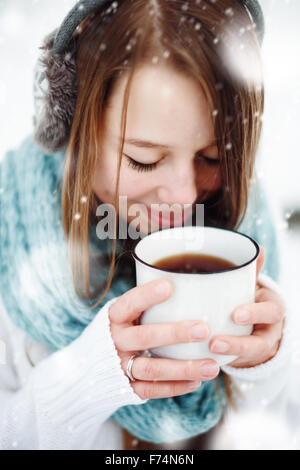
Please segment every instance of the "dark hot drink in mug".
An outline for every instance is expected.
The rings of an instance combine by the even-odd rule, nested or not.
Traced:
[[[154,266],[164,270],[176,272],[181,273],[206,273],[217,272],[236,267],[234,263],[223,258],[218,257],[205,254],[192,254],[187,253],[168,257],[161,259],[154,263],[153,267]]]

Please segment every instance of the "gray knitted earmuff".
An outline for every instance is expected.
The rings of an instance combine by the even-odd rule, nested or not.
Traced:
[[[115,8],[116,3],[108,0],[79,0],[64,19],[60,27],[47,36],[41,48],[44,52],[37,62],[34,73],[34,96],[35,114],[33,118],[34,132],[34,138],[37,144],[47,153],[52,153],[66,149],[68,142],[76,105],[77,93],[76,55],[74,33],[82,21],[102,5],[110,4],[110,8]],[[264,37],[264,19],[262,10],[257,0],[239,0],[248,11],[255,25],[259,40],[261,45]]]

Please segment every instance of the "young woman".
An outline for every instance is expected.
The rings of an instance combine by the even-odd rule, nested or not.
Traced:
[[[8,152],[1,163],[1,291],[0,336],[4,358],[0,367],[0,447],[6,449],[122,449],[122,427],[138,438],[150,442],[172,442],[205,433],[219,422],[230,401],[233,387],[239,388],[241,380],[251,384],[251,392],[242,398],[236,395],[234,401],[242,406],[261,397],[272,402],[282,399],[288,361],[287,335],[283,331],[285,308],[278,284],[278,257],[276,235],[263,189],[255,177],[255,160],[261,132],[264,97],[260,74],[260,44],[263,34],[263,18],[257,1],[220,0],[216,1],[142,0],[111,2],[86,0],[76,4],[60,28],[47,37],[36,73],[34,135],[25,139],[18,150]],[[138,220],[139,231],[145,235],[151,230],[152,204],[189,204],[194,210],[197,203],[205,203],[205,224],[241,231],[255,238],[262,247],[257,266],[257,286],[255,303],[238,307],[231,315],[237,324],[254,326],[252,335],[242,337],[221,336],[210,339],[210,351],[239,356],[235,361],[221,370],[213,360],[179,361],[149,357],[142,352],[159,345],[207,340],[210,326],[204,322],[188,321],[175,324],[139,326],[139,317],[144,310],[169,298],[173,294],[170,281],[156,281],[135,288],[134,260],[127,254],[133,240],[100,240],[97,231],[100,204],[112,203],[118,216],[128,224],[137,223],[130,209],[137,202],[144,208]],[[248,64],[255,65],[256,77],[234,67],[230,57],[235,57],[242,40]],[[127,208],[119,207],[119,196],[127,196]]]

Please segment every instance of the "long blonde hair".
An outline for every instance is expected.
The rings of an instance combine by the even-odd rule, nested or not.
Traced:
[[[77,295],[82,298],[90,298],[89,244],[89,228],[96,222],[95,214],[98,201],[92,186],[99,150],[99,131],[104,114],[105,107],[114,88],[124,73],[129,74],[122,111],[122,144],[119,150],[118,171],[114,202],[116,216],[115,227],[117,231],[118,195],[121,162],[123,150],[128,100],[132,78],[137,67],[143,64],[151,64],[153,57],[159,58],[159,63],[167,64],[173,71],[194,78],[204,90],[213,119],[219,152],[222,187],[206,204],[206,224],[233,229],[243,220],[247,206],[250,181],[253,176],[255,160],[260,137],[262,124],[259,118],[263,113],[264,101],[264,90],[253,83],[239,80],[226,65],[219,46],[225,39],[228,30],[232,35],[243,29],[243,42],[254,55],[256,61],[260,65],[260,46],[250,17],[244,6],[237,0],[220,0],[213,2],[206,0],[187,2],[180,0],[157,0],[153,1],[135,0],[122,0],[116,11],[102,7],[85,19],[76,38],[78,87],[77,103],[66,156],[62,193],[62,209],[63,225],[68,244],[74,284]],[[95,308],[102,302],[110,288],[114,274],[116,241],[114,237],[109,279],[100,299],[90,308]],[[80,213],[80,224],[76,219],[76,213]],[[82,195],[87,203],[82,204]]]

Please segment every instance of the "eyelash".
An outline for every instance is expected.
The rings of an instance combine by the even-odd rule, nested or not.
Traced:
[[[130,157],[126,155],[125,155],[128,159],[128,166],[138,171],[153,171],[158,166],[158,162],[157,162],[150,164],[144,164],[136,161]]]
[[[159,162],[157,162],[149,164],[144,164],[136,161],[127,155],[125,154],[123,155],[128,158],[128,166],[140,172],[146,171],[152,171],[157,168]],[[199,156],[203,159],[204,159],[207,164],[211,166],[216,166],[220,163],[218,159],[212,159],[207,157],[201,156]]]

